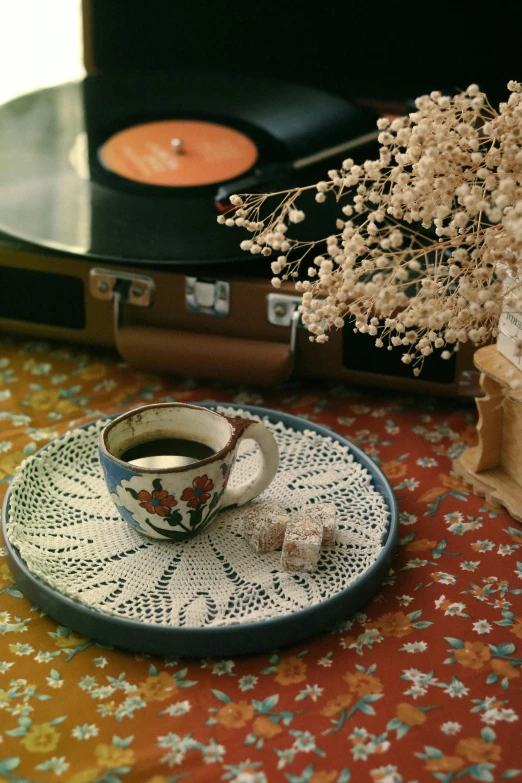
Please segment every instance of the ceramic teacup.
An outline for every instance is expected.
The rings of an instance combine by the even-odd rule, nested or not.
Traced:
[[[179,403],[162,403],[143,406],[125,413],[109,422],[100,433],[99,456],[108,490],[122,518],[135,529],[151,538],[178,541],[188,540],[208,527],[220,509],[234,505],[243,505],[261,493],[271,482],[277,470],[279,457],[276,441],[264,425],[249,419],[229,418],[207,408]],[[261,463],[258,475],[239,487],[231,488],[227,486],[240,442],[246,439],[256,440],[261,452]],[[170,450],[169,454],[154,458],[139,456],[150,453],[151,449],[161,452]]]

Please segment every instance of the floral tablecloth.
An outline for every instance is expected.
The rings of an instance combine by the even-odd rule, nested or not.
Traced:
[[[400,538],[392,572],[369,605],[322,636],[269,655],[231,660],[184,660],[153,658],[102,647],[43,615],[14,584],[3,556],[0,560],[0,782],[63,781],[70,783],[157,783],[225,781],[232,783],[317,783],[500,780],[522,777],[521,727],[522,601],[522,527],[469,492],[451,473],[451,459],[474,439],[475,410],[468,404],[331,385],[289,383],[270,391],[163,378],[130,370],[111,353],[5,338],[0,343],[0,477],[3,495],[20,460],[63,432],[93,417],[156,401],[224,401],[265,406],[303,416],[347,436],[375,459],[390,478],[400,504]]]

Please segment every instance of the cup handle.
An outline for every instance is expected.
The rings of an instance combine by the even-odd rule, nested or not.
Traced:
[[[255,477],[238,487],[226,489],[222,501],[222,508],[234,505],[239,506],[243,505],[263,492],[273,479],[277,471],[279,463],[279,453],[277,444],[275,439],[269,431],[262,423],[254,421],[247,421],[245,427],[238,437],[238,444],[245,439],[252,439],[259,445],[261,453],[261,466],[259,472]]]

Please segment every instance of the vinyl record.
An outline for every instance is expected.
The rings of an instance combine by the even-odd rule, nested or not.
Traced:
[[[44,249],[59,250],[86,258],[111,260],[122,263],[208,264],[249,260],[239,249],[241,232],[217,226],[216,191],[223,182],[237,183],[271,166],[274,170],[375,129],[375,117],[340,98],[305,86],[242,76],[194,72],[102,75],[24,95],[0,107],[0,232]],[[320,211],[320,221],[326,224],[328,205]],[[301,173],[309,183],[312,172],[309,166]],[[270,183],[263,182],[262,191],[270,191]],[[322,176],[329,166],[322,160]]]

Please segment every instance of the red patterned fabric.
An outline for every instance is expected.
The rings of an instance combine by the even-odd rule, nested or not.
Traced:
[[[13,583],[5,559],[0,558],[0,782],[63,781],[70,783],[157,783],[227,781],[234,783],[315,783],[504,780],[521,776],[522,527],[469,492],[451,473],[451,459],[474,440],[475,411],[469,404],[347,387],[291,383],[270,392],[147,375],[128,369],[111,355],[48,344],[6,339],[0,349],[0,476],[3,493],[19,461],[59,434],[98,415],[165,400],[195,401],[214,400],[259,405],[306,417],[350,438],[379,463],[393,484],[400,507],[400,541],[390,575],[369,604],[324,635],[272,654],[232,660],[165,660],[104,648],[38,612]]]

